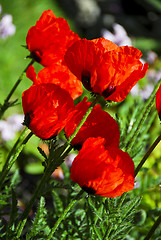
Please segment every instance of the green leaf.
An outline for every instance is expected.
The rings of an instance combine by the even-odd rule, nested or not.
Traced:
[[[8,229],[11,228],[11,227],[14,223],[18,213],[17,203],[16,194],[14,190],[12,188],[12,204],[10,218],[8,226]]]
[[[42,174],[44,170],[44,168],[41,163],[42,162],[33,162],[35,163],[30,163],[25,166],[25,172],[27,172],[29,174]]]
[[[52,190],[52,191],[54,198],[54,204],[56,215],[59,216],[63,213],[64,207],[63,206],[63,202],[58,194],[55,190]]]
[[[39,147],[37,147],[38,150],[41,155],[46,159],[47,159],[47,156],[43,150]]]
[[[0,198],[0,205],[7,205],[9,203],[4,200],[1,200]]]
[[[102,220],[102,219],[101,215],[100,215],[98,210],[96,208],[90,196],[88,198],[88,202],[90,206],[93,210],[93,211],[100,220]]]
[[[45,208],[45,201],[44,197],[41,197],[40,200],[39,205],[35,218],[33,222],[33,224],[31,228],[31,231],[27,234],[26,239],[26,240],[35,239],[42,239],[40,238],[41,236],[43,240],[49,234],[50,230],[49,226],[47,224],[46,220],[47,216],[47,212]]]

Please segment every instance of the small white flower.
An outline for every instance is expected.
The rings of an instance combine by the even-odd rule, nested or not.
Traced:
[[[140,95],[142,99],[147,100],[150,96],[154,88],[154,85],[149,83],[149,84],[146,85],[143,89],[139,89],[139,85],[137,84],[132,88],[130,92],[132,96],[138,96]]]
[[[91,25],[94,23],[95,23],[101,12],[101,11],[96,1],[90,0],[77,0],[75,1],[77,6],[79,10],[79,12],[77,16],[78,21],[82,23],[82,24]]]
[[[147,61],[150,65],[151,64],[156,60],[158,56],[157,53],[156,53],[152,51],[148,51],[147,54]]]
[[[154,83],[159,81],[161,78],[161,71],[159,71],[161,70],[157,71],[153,69],[149,69],[147,73],[147,76],[148,80],[154,82]]]
[[[134,189],[138,189],[140,186],[140,184],[138,180],[136,179],[138,178],[135,178]]]
[[[154,88],[154,85],[152,84],[147,84],[144,89],[140,91],[140,94],[143,99],[147,100],[150,96]]]
[[[11,125],[12,125],[13,130],[16,131],[20,131],[21,130],[23,126],[22,127],[22,123],[24,119],[24,115],[17,114],[13,114],[13,115],[7,118],[7,122]]]
[[[70,154],[65,158],[65,162],[66,166],[71,167],[72,163],[74,160],[74,158],[78,155],[76,153],[72,153]]]
[[[2,120],[0,120],[0,135],[3,141],[8,141],[14,139],[15,135],[16,132],[21,130],[23,127],[22,123],[23,121],[24,116],[23,115],[15,114],[11,116],[6,119],[6,121]]]
[[[130,92],[132,96],[138,96],[139,94],[139,89],[138,82],[131,90]]]
[[[120,25],[116,23],[114,24],[113,25],[114,33],[112,33],[106,29],[102,29],[101,34],[102,32],[102,37],[103,37],[113,42],[119,46],[126,46],[124,45],[132,46],[132,44],[131,40],[128,36],[126,30]]]
[[[11,140],[15,137],[15,133],[12,128],[13,127],[6,122],[7,121],[1,120],[0,121],[0,134],[3,141],[7,141]]]
[[[14,24],[12,22],[12,16],[10,14],[7,14],[3,15],[0,21],[0,38],[4,38],[4,39],[15,34],[16,28]]]

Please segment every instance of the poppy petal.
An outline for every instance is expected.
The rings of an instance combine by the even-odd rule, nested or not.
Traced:
[[[78,183],[81,187],[89,193],[91,193],[105,197],[117,197],[121,195],[125,192],[132,190],[134,187],[134,164],[132,160],[128,154],[124,152],[117,148],[105,148],[105,139],[99,137],[97,138],[88,138],[84,143],[82,148],[79,153],[74,160],[72,164],[71,171],[71,178],[74,182]]]
[[[97,137],[99,136],[106,139],[106,147],[108,146],[119,147],[119,142],[120,136],[119,127],[116,121],[106,112],[102,110],[100,105],[96,105],[79,131],[71,143],[75,148],[80,149],[83,144],[87,138],[92,137]],[[91,103],[90,102],[86,102],[87,98],[84,98],[84,100],[78,104],[77,104],[73,110],[73,115],[71,111],[71,117],[67,123],[65,127],[65,131],[67,138],[74,132],[79,123],[80,122]]]
[[[68,92],[61,88],[57,85],[50,83],[45,84],[33,85],[23,93],[22,98],[22,103],[25,116],[24,124],[27,125],[30,130],[36,135],[42,139],[49,139],[52,137],[57,135],[64,127],[66,123],[69,113],[74,106],[74,103]]]

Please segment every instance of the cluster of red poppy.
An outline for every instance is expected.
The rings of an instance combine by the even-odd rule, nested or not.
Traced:
[[[115,101],[120,101],[124,100],[131,89],[145,74],[149,64],[144,64],[139,60],[142,54],[138,49],[131,47],[119,47],[110,41],[102,38],[92,40],[80,39],[79,36],[71,31],[66,21],[62,18],[57,18],[50,9],[42,13],[42,15],[35,25],[29,29],[26,40],[28,49],[32,58],[45,67],[37,75],[33,66],[30,66],[27,71],[27,77],[33,81],[33,85],[22,94],[22,101],[25,117],[24,124],[30,128],[33,133],[42,139],[49,139],[57,135],[64,127],[67,138],[74,132],[91,103],[86,98],[75,106],[73,100],[82,94],[82,84],[89,91],[102,95],[106,100]],[[96,194],[107,197],[115,197],[119,196],[123,193],[133,189],[134,185],[134,165],[132,160],[128,154],[119,149],[119,143],[120,135],[119,128],[115,120],[106,112],[102,110],[99,104],[95,106],[85,122],[71,143],[76,148],[80,150],[71,167],[71,179],[76,182],[86,191],[92,194]]]

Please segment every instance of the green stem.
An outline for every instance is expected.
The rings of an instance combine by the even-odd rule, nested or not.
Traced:
[[[145,162],[151,153],[155,148],[161,140],[161,134],[155,141],[146,153],[143,158],[140,162],[136,169],[135,170],[135,176],[136,176]]]
[[[62,221],[65,217],[66,215],[73,206],[79,199],[80,201],[80,198],[84,192],[82,189],[70,203],[64,211],[62,215],[56,222],[49,235],[47,239],[48,240],[52,239],[53,235],[55,232],[57,228]]]
[[[44,173],[44,174],[41,179],[33,195],[24,211],[22,215],[19,223],[16,230],[17,234],[16,238],[15,239],[19,238],[27,220],[27,218],[31,210],[33,205],[38,198],[39,198],[41,194],[39,193],[43,192],[42,190],[44,186],[49,180],[51,175],[58,166],[62,163],[64,159],[67,155],[71,149],[71,148],[68,147],[66,151],[64,151],[62,155],[55,161],[50,161],[50,162]]]
[[[3,167],[0,178],[0,189],[2,188],[4,181],[11,168],[15,162],[17,158],[23,149],[26,144],[33,134],[33,133],[30,132],[24,140],[23,139],[26,133],[26,130],[28,129],[25,128],[11,150],[8,156],[4,166]]]
[[[16,230],[17,234],[17,237],[20,237],[22,231],[25,224],[27,220],[27,218],[31,210],[33,205],[37,199],[38,198],[40,197],[42,190],[44,186],[49,180],[51,175],[58,166],[62,163],[64,159],[71,150],[73,148],[69,147],[59,156],[58,157],[57,155],[58,159],[51,159],[51,156],[49,156],[49,163],[36,189],[28,204],[25,209],[22,215],[19,223]]]
[[[26,71],[27,71],[28,67],[34,63],[34,62],[33,58],[21,74],[11,90],[8,95],[4,101],[3,105],[0,107],[0,119],[1,119],[4,113],[12,104],[16,102],[17,101],[12,102],[12,103],[10,106],[10,102],[9,101],[14,92],[22,80],[24,75],[25,75]]]
[[[146,153],[141,161],[135,170],[135,178],[136,176],[147,159],[151,153],[161,140],[161,134],[155,141]],[[120,198],[118,208],[117,206],[118,210],[121,208],[121,207],[126,197],[127,193],[124,193]]]
[[[102,240],[108,240],[108,238],[113,228],[112,227],[111,225],[107,230],[106,229],[105,235],[104,235]]]
[[[58,156],[60,159],[60,157],[64,152],[69,151],[68,148],[70,149],[71,147],[71,142],[78,132],[88,117],[94,107],[99,100],[101,96],[102,95],[97,95],[95,99],[92,102],[82,119],[76,128],[73,134],[72,134],[64,145],[56,149],[55,151],[51,152],[50,153],[49,158],[54,158],[58,159]],[[66,154],[65,155],[66,157]]]
[[[102,95],[97,95],[96,97],[91,104],[87,111],[83,117],[81,121],[78,125],[74,132],[69,138],[67,142],[69,145],[73,139],[76,135],[84,123],[94,107],[99,100],[101,96]]]
[[[51,168],[48,167],[45,172],[40,181],[34,193],[25,209],[22,215],[19,223],[16,230],[17,234],[17,238],[16,239],[20,237],[22,231],[25,224],[27,220],[27,216],[28,216],[32,208],[32,207],[36,200],[39,196],[42,189],[44,185],[48,180],[50,178],[52,171],[51,173]]]
[[[157,228],[161,222],[161,215],[160,215],[150,230],[147,235],[144,239],[145,240],[149,240]]]
[[[140,116],[135,122],[130,133],[129,134],[126,139],[126,151],[130,151],[135,143],[136,140],[140,131],[140,130],[144,123],[148,115],[151,110],[155,100],[155,96],[159,86],[161,82],[161,80],[160,80],[155,87],[150,97],[147,101],[142,110],[142,114],[140,114]]]

